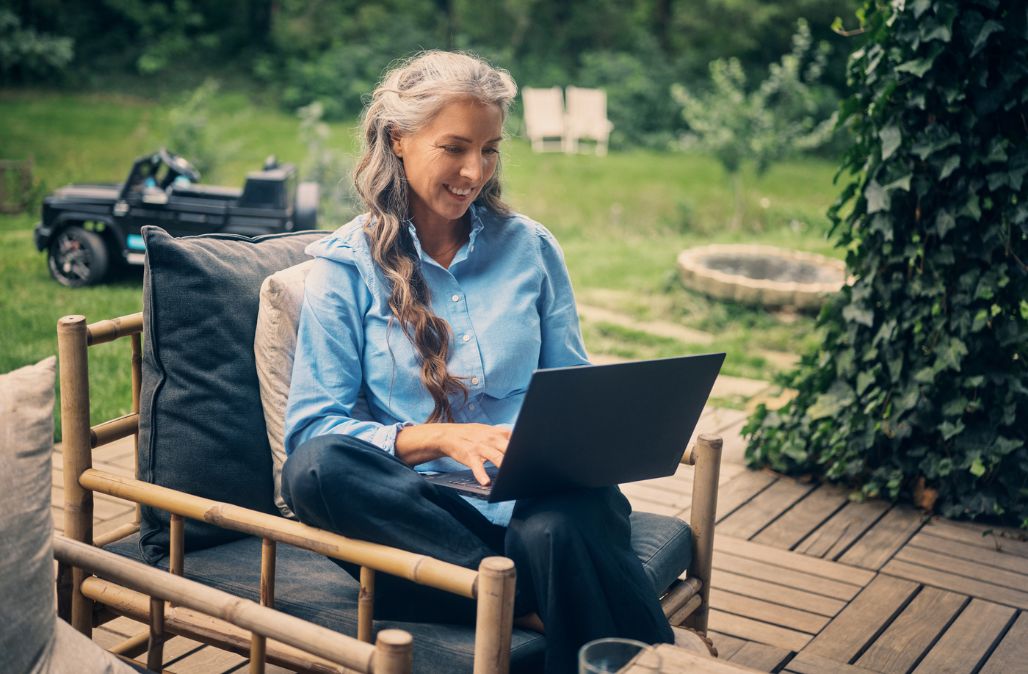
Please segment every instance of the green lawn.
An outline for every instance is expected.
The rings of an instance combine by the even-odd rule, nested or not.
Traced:
[[[838,255],[824,236],[828,222],[824,213],[838,191],[832,184],[835,164],[809,158],[778,165],[763,177],[743,176],[747,191],[745,224],[733,231],[726,227],[733,203],[727,179],[716,162],[704,156],[644,151],[617,153],[604,157],[533,154],[524,140],[510,138],[503,146],[504,194],[514,208],[547,225],[561,241],[579,298],[641,319],[668,321],[718,334],[717,348],[728,351],[725,373],[769,379],[775,366],[754,353],[761,349],[801,351],[817,340],[810,317],[782,317],[704,298],[684,290],[675,279],[675,257],[683,247],[714,242],[758,242]],[[0,158],[35,157],[37,178],[47,191],[69,182],[122,181],[134,158],[161,145],[167,129],[165,104],[130,97],[0,90]],[[33,248],[31,230],[38,212],[0,218],[0,373],[56,352],[55,321],[62,315],[81,312],[91,321],[141,310],[141,275],[131,271],[100,287],[70,290],[59,286],[48,277],[44,256]],[[280,110],[258,106],[239,94],[219,94],[211,120],[229,153],[205,183],[240,185],[246,172],[258,167],[266,155],[275,153],[284,161],[301,162],[305,150],[298,138],[298,120]],[[694,352],[696,347],[614,326],[597,325],[585,329],[589,349],[628,358]],[[111,375],[93,378],[94,422],[125,412],[130,402],[127,376],[112,374],[122,364],[118,344],[96,349],[89,367]],[[356,135],[352,124],[333,124],[332,144],[352,154]]]

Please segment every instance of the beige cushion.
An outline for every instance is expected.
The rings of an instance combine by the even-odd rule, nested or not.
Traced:
[[[135,671],[56,618],[52,547],[51,480],[51,455],[53,448],[53,419],[55,358],[50,357],[35,365],[27,366],[0,376],[0,542],[0,672],[15,672],[60,674],[78,672],[114,673]]]
[[[273,461],[274,491],[275,503],[285,517],[296,518],[281,497],[281,475],[286,456],[284,445],[284,419],[290,384],[300,310],[302,305],[305,279],[314,262],[309,260],[300,264],[275,273],[265,279],[260,289],[258,314],[254,345],[254,350],[262,404]]]

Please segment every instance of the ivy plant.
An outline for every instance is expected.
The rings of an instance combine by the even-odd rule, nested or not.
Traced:
[[[841,119],[852,126],[854,141],[840,171],[846,185],[829,213],[838,245],[844,248],[852,282],[827,304],[818,320],[825,334],[824,344],[781,381],[799,394],[777,412],[761,406],[746,424],[748,463],[791,473],[811,474],[856,487],[867,497],[907,498],[949,517],[979,518],[1028,527],[1028,168],[1028,16],[1022,3],[999,0],[869,0],[858,15],[867,41],[850,59],[848,76],[853,95],[843,103]]]

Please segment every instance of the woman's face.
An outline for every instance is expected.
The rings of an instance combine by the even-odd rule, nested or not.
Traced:
[[[393,152],[402,159],[410,193],[410,207],[415,225],[419,227],[435,227],[459,222],[496,170],[502,131],[502,113],[499,106],[462,98],[446,104],[429,123],[416,132],[392,139]]]

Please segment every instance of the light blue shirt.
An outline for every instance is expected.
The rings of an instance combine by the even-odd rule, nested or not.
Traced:
[[[521,215],[502,216],[474,204],[470,209],[471,235],[447,270],[422,251],[412,223],[409,227],[431,295],[432,311],[450,324],[453,334],[448,365],[449,372],[462,378],[469,392],[466,403],[461,395],[451,400],[455,422],[513,426],[534,369],[588,364],[569,276],[557,241],[545,227]],[[285,423],[286,454],[310,438],[335,433],[359,437],[393,454],[399,428],[426,421],[435,403],[420,381],[420,364],[413,347],[388,306],[389,284],[372,258],[363,225],[365,216],[360,216],[325,239],[309,245],[307,253],[318,258],[307,276]],[[480,499],[468,498],[492,523],[508,525],[514,502],[490,504]],[[446,456],[414,467],[421,472],[466,470],[463,465]]]

